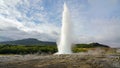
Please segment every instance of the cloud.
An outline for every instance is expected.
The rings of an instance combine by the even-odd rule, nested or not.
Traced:
[[[27,25],[26,23],[26,27],[23,23],[16,21],[13,20],[9,19],[11,20],[8,19],[0,18],[0,25],[1,23],[0,27],[1,25],[0,29],[3,31],[0,31],[0,35],[3,36],[4,36],[15,39],[15,40],[18,39],[27,38],[31,37],[39,39],[45,41],[43,40],[49,41],[54,41],[52,40],[56,41],[55,40],[54,38],[58,38],[57,37],[55,33],[59,33],[56,31],[59,31],[59,28],[53,24],[46,23],[42,24],[44,23],[40,24],[32,24],[34,23]],[[51,37],[51,40],[50,39]]]
[[[114,0],[89,0],[83,1],[81,0],[77,1],[77,0],[73,2],[71,1],[69,1],[68,6],[69,6],[72,18],[74,30],[74,42],[79,43],[84,43],[97,42],[110,45],[110,46],[115,47],[117,46],[118,48],[120,45],[120,31],[117,29],[120,29],[119,24],[120,26],[120,22],[119,18],[120,20],[119,13],[120,15],[119,11],[120,11],[118,6],[120,2],[118,0],[112,1]]]
[[[64,0],[34,0],[36,1],[30,0],[0,0],[0,37],[7,38],[9,38],[13,40],[26,38],[33,37],[31,38],[36,38],[40,40],[47,41],[56,41],[60,34],[61,23],[63,6]],[[73,31],[74,35],[75,38],[73,38],[75,43],[81,43],[98,42],[111,45],[112,46],[120,46],[120,30],[119,32],[120,26],[120,18],[119,2],[120,4],[119,0],[66,0],[66,2],[70,10],[71,15],[71,19],[73,23],[74,33]]]
[[[119,4],[119,0],[96,0],[98,1],[94,0],[88,0],[88,1],[90,8],[89,13],[90,11],[89,15],[90,14],[89,16],[94,16],[94,18],[99,17],[100,18],[112,16],[112,13],[114,16],[115,11],[118,11],[119,7],[118,9]]]
[[[48,18],[46,14],[48,14],[44,11],[44,7],[40,6],[41,0],[31,1],[33,0],[17,0],[13,2],[12,1],[14,0],[1,0],[0,3],[0,11],[1,9],[0,16],[0,30],[3,30],[1,31],[0,32],[0,36],[1,36],[14,39],[14,40],[18,39],[29,38],[29,37],[36,38],[40,40],[51,41],[55,41],[57,37],[59,29],[60,28],[55,25],[57,24],[52,24],[48,22]],[[36,12],[39,10],[41,12]]]
[[[18,3],[20,0],[12,1],[14,0],[1,0],[0,3],[0,15],[5,17],[8,18],[13,19],[17,17],[21,17],[20,11],[19,13],[15,7]]]
[[[109,19],[94,19],[90,21],[84,25],[83,26],[85,27],[78,28],[74,30],[79,30],[78,33],[79,34],[75,34],[76,38],[75,37],[76,42],[81,43],[97,42],[99,42],[100,43],[112,45],[112,47],[117,46],[119,46],[120,42],[120,33],[119,28],[120,30],[119,24],[120,26],[120,22],[119,18],[113,18]]]
[[[5,41],[9,41],[14,40],[8,37],[6,37],[0,36],[0,42]]]

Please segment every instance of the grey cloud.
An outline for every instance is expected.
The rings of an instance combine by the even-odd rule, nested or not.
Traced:
[[[1,28],[0,31],[3,31]]]
[[[42,33],[32,32],[26,32],[19,30],[17,31],[2,31],[0,35],[2,36],[0,37],[3,37],[4,36],[15,40],[27,38],[34,38],[38,39],[42,41],[55,41],[56,40],[55,37],[53,37],[50,35],[46,33]],[[3,39],[5,40],[6,40],[8,39]],[[4,38],[0,38],[2,39]]]
[[[19,29],[15,27],[7,27],[3,29],[0,29],[0,31],[18,31]]]
[[[0,42],[5,41],[10,41],[14,39],[8,37],[0,36]]]

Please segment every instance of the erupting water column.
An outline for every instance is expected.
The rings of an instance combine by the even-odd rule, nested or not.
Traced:
[[[71,54],[72,52],[71,48],[72,46],[72,40],[71,42],[72,36],[71,38],[72,34],[71,36],[72,32],[72,29],[71,24],[72,26],[70,19],[71,21],[69,11],[66,4],[64,2],[64,9],[62,17],[62,23],[61,34],[59,43],[57,44],[58,46],[58,53],[55,54]]]

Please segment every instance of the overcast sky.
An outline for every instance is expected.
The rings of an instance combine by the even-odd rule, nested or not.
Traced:
[[[60,32],[62,15],[63,7],[64,2],[66,2],[71,14],[71,18],[73,25],[73,27],[70,27],[74,29],[73,34],[74,37],[73,40],[76,43],[85,43],[96,42],[112,46],[113,47],[120,47],[120,0],[0,0],[0,41],[4,41],[21,39],[26,38],[35,38],[44,41],[55,41],[59,38]]]

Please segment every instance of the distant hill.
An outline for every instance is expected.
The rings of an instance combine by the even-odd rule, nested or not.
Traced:
[[[0,44],[4,44],[17,45],[56,45],[56,43],[54,42],[50,42],[40,41],[36,39],[32,38],[27,38],[29,39],[23,39],[19,40],[11,41],[0,42]]]
[[[88,44],[76,44],[76,47],[81,48],[89,48],[100,47],[104,47],[111,48],[107,45],[106,45],[98,43],[90,43]]]
[[[0,44],[4,44],[15,45],[56,45],[56,43],[55,42],[41,41],[38,40],[33,38],[27,38],[29,39],[24,39],[12,41],[0,42]],[[95,43],[92,43],[88,44],[76,44],[76,47],[81,48],[88,48],[101,47],[110,47],[108,46],[103,44]]]

